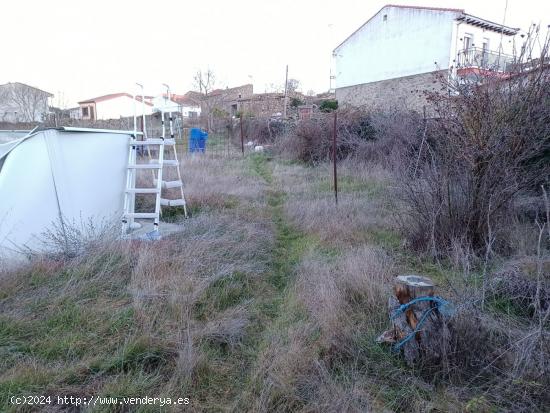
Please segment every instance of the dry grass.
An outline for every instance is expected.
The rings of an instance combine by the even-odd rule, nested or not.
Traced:
[[[203,170],[187,174],[190,184],[186,191],[192,199],[201,199],[203,211],[185,222],[181,231],[154,243],[118,241],[115,237],[85,237],[71,253],[37,258],[14,271],[3,270],[0,274],[0,378],[1,410],[9,410],[8,396],[12,394],[95,395],[161,395],[179,397],[183,395],[192,397],[198,408],[208,410],[219,405],[220,395],[228,392],[227,383],[237,384],[244,356],[241,347],[251,326],[254,309],[253,293],[263,292],[264,274],[268,269],[273,238],[271,225],[262,212],[247,204],[254,195],[259,198],[260,179],[249,172],[243,179],[244,164],[228,162],[225,166],[215,161],[197,160],[189,163]],[[226,196],[234,196],[237,200],[230,208],[220,208],[212,196],[223,189]],[[49,238],[52,245],[59,241],[53,230]]]
[[[262,273],[266,271],[272,237],[269,225],[260,221],[238,221],[231,215],[202,216],[188,221],[182,232],[154,243],[113,243],[64,262],[38,260],[15,272],[3,275],[1,279],[3,295],[0,302],[2,330],[0,345],[4,354],[0,376],[0,387],[3,397],[18,391],[17,382],[23,392],[38,389],[55,394],[138,394],[142,391],[176,395],[186,392],[198,398],[204,397],[201,383],[204,366],[212,367],[217,362],[231,374],[231,362],[213,359],[209,349],[219,348],[231,353],[240,345],[249,325],[251,301],[247,298],[246,284],[259,285]],[[234,279],[240,280],[229,296],[224,288]],[[128,375],[128,381],[120,384],[117,378],[122,373]],[[139,377],[146,377],[143,390],[138,386]],[[81,378],[75,382],[72,378],[77,371]],[[44,384],[43,374],[50,376]]]
[[[185,189],[191,208],[198,209],[206,207],[232,207],[238,202],[249,204],[254,204],[263,199],[264,183],[246,169],[246,165],[239,158],[220,158],[214,159],[203,156],[189,157],[182,162],[182,174],[186,185]]]
[[[301,165],[277,165],[274,170],[274,175],[288,194],[288,199],[285,205],[285,212],[292,223],[305,232],[319,238],[324,242],[358,245],[371,240],[372,234],[379,230],[387,232],[395,228],[395,219],[391,214],[392,207],[389,186],[392,180],[389,172],[376,165],[365,165],[359,162],[349,160],[339,165],[339,185],[338,206],[335,205],[331,166],[326,164],[313,168]]]
[[[190,396],[194,411],[300,411],[305,412],[424,411],[475,412],[506,411],[542,411],[548,387],[548,324],[539,324],[543,304],[528,314],[517,313],[516,292],[542,300],[539,280],[547,278],[547,268],[537,256],[521,267],[531,270],[529,289],[518,277],[499,276],[508,284],[488,283],[485,308],[481,309],[480,275],[470,251],[456,242],[452,262],[433,264],[421,256],[411,256],[396,233],[392,175],[382,167],[352,160],[340,163],[341,190],[338,207],[334,207],[328,163],[311,167],[254,156],[244,158],[185,157],[182,171],[194,217],[180,222],[183,230],[154,243],[120,241],[104,236],[102,242],[88,242],[75,253],[58,257],[39,257],[16,271],[0,270],[0,402],[0,409],[9,410],[4,397],[13,394]],[[407,367],[397,355],[374,341],[390,324],[386,306],[393,276],[406,270],[430,275],[440,284],[440,293],[457,304],[459,311],[453,322],[454,342],[448,365]],[[533,252],[528,237],[520,248]]]
[[[350,249],[335,257],[323,256],[318,253],[311,253],[305,256],[298,270],[297,286],[299,299],[307,309],[323,333],[323,337],[327,340],[328,347],[346,340],[346,334],[352,334],[356,327],[357,315],[378,311],[386,305],[392,277],[395,270],[391,259],[383,250],[367,246]],[[377,323],[368,327],[380,327]]]

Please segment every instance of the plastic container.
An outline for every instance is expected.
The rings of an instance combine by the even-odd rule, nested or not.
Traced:
[[[204,153],[206,149],[206,144],[208,136],[207,132],[203,131],[199,128],[191,128],[189,134],[189,152],[194,153],[199,152]]]

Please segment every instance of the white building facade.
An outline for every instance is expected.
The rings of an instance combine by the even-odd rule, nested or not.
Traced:
[[[50,101],[53,97],[53,94],[31,86],[18,82],[0,85],[0,122],[8,122],[12,123],[23,122],[42,122],[49,112]]]
[[[419,109],[426,104],[425,91],[438,91],[442,84],[435,79],[437,74],[447,75],[451,69],[460,74],[470,70],[504,70],[511,61],[514,53],[515,36],[518,30],[466,14],[464,10],[421,7],[388,5],[383,8],[339,45],[334,51],[336,99],[343,105],[375,107],[396,107]]]
[[[89,99],[84,101],[78,102],[81,112],[81,119],[92,121],[99,120],[118,119],[122,117],[128,117],[133,116],[136,112],[139,116],[144,112],[149,116],[153,111],[152,97],[145,97],[143,104],[140,96],[137,96],[135,100],[133,96],[127,93],[116,93]]]

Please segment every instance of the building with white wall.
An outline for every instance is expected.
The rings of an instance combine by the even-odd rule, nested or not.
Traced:
[[[180,113],[181,109],[179,104],[172,99],[169,99],[166,94],[156,96],[152,99],[153,107],[153,111],[158,112],[162,111],[167,112],[171,112]]]
[[[153,111],[158,112],[160,111],[178,113],[184,118],[195,118],[201,115],[201,109],[200,102],[193,99],[186,94],[182,95],[172,94],[170,99],[168,99],[167,95],[163,94],[152,99],[153,107]]]
[[[184,118],[198,118],[201,114],[201,103],[203,98],[201,94],[196,92],[190,91],[182,95],[172,95],[172,99],[177,102],[180,108],[180,112]]]
[[[335,77],[336,99],[343,105],[390,108],[397,107],[420,110],[426,103],[425,91],[437,91],[443,87],[435,75],[440,74],[447,76],[450,71],[459,76],[463,76],[473,72],[503,72],[512,61],[515,44],[515,37],[519,30],[488,21],[468,14],[461,9],[387,5],[383,8],[335,48],[333,55],[336,70]]]
[[[50,102],[53,97],[53,94],[31,86],[18,82],[12,82],[0,85],[0,121],[13,123],[22,122],[39,122],[43,121],[49,111]]]
[[[139,116],[144,111],[147,116],[153,112],[153,108],[152,97],[146,95],[143,106],[141,96],[136,96],[135,101],[133,96],[127,93],[114,93],[78,102],[81,112],[81,119],[93,121],[98,120],[118,119],[122,117],[134,116],[135,110]]]

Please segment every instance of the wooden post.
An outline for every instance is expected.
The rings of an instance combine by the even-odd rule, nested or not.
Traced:
[[[434,284],[429,278],[415,275],[401,275],[396,278],[394,285],[394,293],[400,305],[405,304],[416,298],[424,296],[434,296]],[[405,313],[405,317],[403,320],[395,319],[398,321],[405,321],[412,330],[416,329],[419,318],[414,311],[419,308],[423,311],[429,308],[430,303],[426,301],[415,304],[408,309]],[[405,326],[401,326],[400,331],[402,335]]]
[[[283,118],[284,119],[288,118],[287,117],[287,112],[288,86],[288,65],[286,65],[285,85],[284,98]]]
[[[377,342],[382,343],[390,343],[398,346],[399,350],[403,350],[404,356],[408,364],[412,365],[421,359],[440,360],[447,354],[450,343],[450,333],[445,318],[438,310],[435,301],[429,299],[416,302],[412,304],[404,311],[400,311],[401,306],[421,297],[434,297],[435,286],[431,278],[410,274],[397,276],[394,281],[393,289],[394,295],[389,297],[388,308],[392,323],[392,328],[378,337]],[[418,324],[422,321],[422,325]]]
[[[244,144],[243,127],[243,115],[241,112],[240,119],[240,130],[241,146],[242,154],[244,157]]]
[[[333,135],[333,142],[332,146],[333,158],[333,181],[335,201],[335,204],[338,205],[338,197],[337,174],[337,113],[338,112],[334,111]]]

